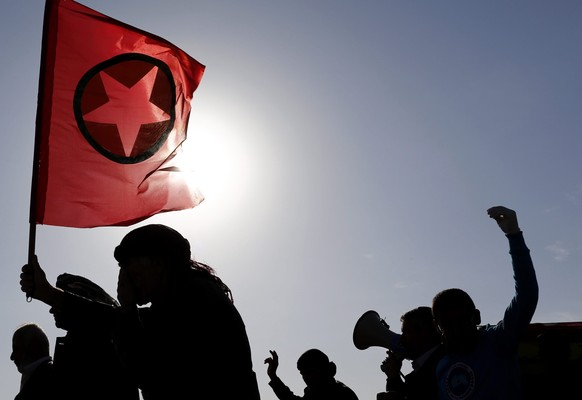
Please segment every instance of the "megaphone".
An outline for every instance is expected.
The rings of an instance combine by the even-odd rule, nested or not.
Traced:
[[[381,318],[377,312],[373,310],[369,310],[362,315],[358,320],[354,328],[353,335],[353,342],[356,348],[363,350],[373,346],[383,347],[391,350],[397,353],[404,354],[405,350],[401,344],[401,335],[391,331],[388,324]]]

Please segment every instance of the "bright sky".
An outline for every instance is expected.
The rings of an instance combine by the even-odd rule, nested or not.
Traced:
[[[157,215],[136,226],[83,229],[38,226],[36,252],[51,282],[63,271],[87,276],[115,295],[118,271],[112,250],[129,230],[146,223],[164,223],[177,229],[191,241],[194,257],[213,266],[234,292],[235,302],[245,321],[263,400],[277,399],[268,385],[264,360],[273,348],[280,354],[279,376],[299,395],[305,387],[295,366],[300,353],[310,348],[321,348],[338,366],[336,378],[350,386],[362,400],[371,399],[384,389],[385,378],[379,368],[386,351],[378,347],[358,351],[351,341],[354,324],[366,310],[375,310],[399,333],[401,313],[419,305],[429,305],[434,293],[449,287],[461,287],[472,295],[485,323],[497,323],[514,292],[507,240],[485,210],[499,204],[515,209],[536,267],[541,294],[534,322],[582,321],[582,241],[582,75],[582,3],[576,0],[544,1],[533,0],[480,2],[300,0],[295,1],[223,0],[84,0],[85,5],[173,42],[208,68],[194,96],[187,143],[206,200],[194,209]],[[46,305],[37,301],[27,303],[18,283],[20,268],[27,261],[29,200],[44,1],[7,1],[0,16],[1,79],[4,141],[0,149],[2,193],[0,250],[5,263],[0,280],[0,400],[10,400],[18,393],[20,376],[10,359],[12,331],[22,322],[37,321],[47,330],[52,342],[65,332],[56,328]]]

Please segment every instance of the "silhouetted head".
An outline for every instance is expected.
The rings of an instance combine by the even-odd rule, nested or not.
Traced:
[[[117,300],[111,296],[101,287],[87,278],[80,276],[67,273],[63,273],[57,277],[56,283],[56,287],[79,296],[116,307],[120,306]],[[59,328],[67,330],[71,329],[71,321],[67,321],[65,314],[52,307],[48,312],[52,313],[55,321],[55,325]]]
[[[172,282],[180,282],[183,272],[192,269],[193,263],[191,257],[189,242],[177,231],[167,226],[159,224],[151,224],[134,229],[128,233],[114,251],[114,255],[120,267],[120,277],[119,281],[132,286],[135,298],[136,304],[141,305],[156,301],[164,297],[170,288]],[[119,282],[118,284],[118,296],[119,294]]]
[[[470,296],[462,290],[457,288],[442,290],[433,299],[432,308],[432,312],[435,323],[448,352],[459,353],[464,353],[469,352],[473,349],[477,339],[478,333],[478,326],[481,322],[480,313]]]
[[[317,389],[321,385],[326,383],[333,379],[336,373],[336,367],[335,363],[329,361],[328,356],[319,349],[310,349],[303,353],[299,358],[297,362],[297,367],[304,381],[308,387]]]
[[[12,343],[12,352],[10,358],[15,364],[19,372],[24,373],[24,367],[33,362],[50,355],[50,346],[48,338],[44,331],[39,325],[32,323],[26,323],[17,328],[13,334]]]
[[[163,260],[168,268],[172,268],[189,267],[191,258],[190,243],[179,232],[165,225],[159,224],[150,224],[135,229],[129,232],[115,249],[114,254],[115,259],[122,265],[133,257],[145,257]]]
[[[434,323],[431,307],[425,306],[420,306],[409,311],[403,314],[400,319],[402,323],[401,330],[401,343],[406,351],[406,358],[412,360],[420,356],[427,351],[440,343],[440,335]]]

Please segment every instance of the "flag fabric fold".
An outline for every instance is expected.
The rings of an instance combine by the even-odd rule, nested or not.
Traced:
[[[33,191],[31,223],[72,227],[127,226],[161,212],[195,208],[204,198],[188,181],[188,174],[180,171],[175,157],[186,137],[192,97],[202,78],[205,67],[169,41],[109,17],[72,0],[47,0],[45,14],[36,134],[35,161],[33,168]]]

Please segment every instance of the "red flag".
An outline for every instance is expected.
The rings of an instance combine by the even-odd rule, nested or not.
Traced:
[[[205,67],[180,49],[164,39],[111,18],[71,0],[47,0],[40,76],[33,189],[34,219],[36,223],[68,227],[127,226],[147,218],[157,213],[194,207],[203,200],[202,195],[188,186],[185,176],[174,164],[176,153],[185,139],[192,96],[202,77]]]

